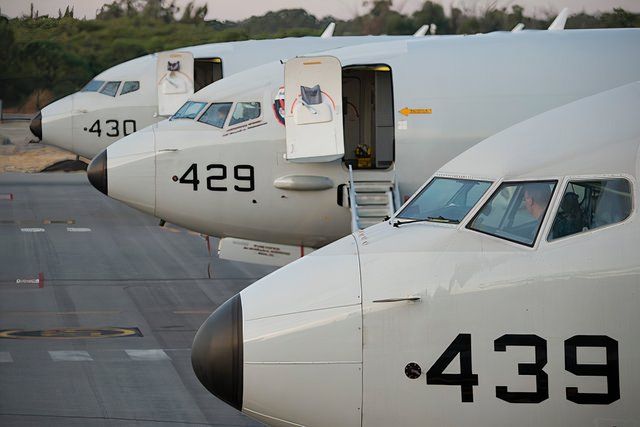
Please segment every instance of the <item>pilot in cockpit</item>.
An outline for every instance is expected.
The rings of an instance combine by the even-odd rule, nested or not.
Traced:
[[[531,184],[526,187],[524,199],[525,208],[534,219],[540,220],[544,213],[551,197],[551,190],[547,184]]]

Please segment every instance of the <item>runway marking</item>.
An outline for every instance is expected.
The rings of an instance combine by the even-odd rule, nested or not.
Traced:
[[[31,232],[35,233],[36,232],[45,232],[45,229],[43,228],[21,228],[21,231],[24,232]]]
[[[54,362],[69,361],[94,361],[87,351],[48,351],[51,358]]]
[[[89,228],[75,227],[67,227],[67,231],[70,232],[89,232],[93,231]]]
[[[180,229],[172,227],[166,226],[160,228],[163,230],[170,231],[170,232],[177,233],[181,233],[182,231]]]
[[[209,310],[179,310],[173,311],[173,314],[181,314],[185,315],[196,314],[210,314],[213,312],[213,308]]]
[[[63,224],[72,225],[76,223],[76,221],[72,219],[64,220],[52,220],[48,219],[40,220],[11,220],[1,219],[0,224],[11,224],[25,226],[47,225],[58,224]]]
[[[58,220],[45,219],[41,222],[46,225],[51,224],[66,224],[70,225],[75,224],[75,220],[74,219]]]
[[[87,351],[81,350],[47,350],[28,351],[28,353],[39,353],[46,351],[49,355],[49,359],[53,362],[77,361],[90,362],[105,363],[125,361],[128,362],[146,362],[169,361],[173,359],[166,353],[174,353],[174,357],[183,357],[182,353],[190,353],[192,349],[188,347],[183,348],[147,349],[146,350],[104,349],[96,349]],[[24,355],[26,352],[18,350],[18,356],[15,360],[10,351],[0,351],[0,363],[24,363]],[[123,355],[113,357],[117,352]]]
[[[45,330],[22,330],[18,329],[0,330],[0,339],[94,339],[107,338],[143,336],[138,328],[123,328],[117,327],[89,328],[70,327]]]
[[[16,284],[39,284],[39,279],[37,278],[35,279],[16,279]]]
[[[0,200],[7,200],[12,201],[13,199],[13,194],[11,193],[0,193]]]
[[[33,284],[38,285],[38,288],[43,288],[44,286],[44,275],[41,271],[36,278],[31,279],[29,278],[20,278],[16,279],[16,284],[19,285],[31,285]]]
[[[78,315],[95,315],[116,314],[120,314],[122,311],[108,310],[101,311],[97,310],[95,311],[70,311],[64,312],[42,311],[4,311],[3,314],[6,315],[14,315],[37,316],[55,316]]]
[[[139,361],[148,361],[167,360],[171,360],[167,354],[161,349],[151,349],[147,350],[124,350],[127,354],[132,360]]]

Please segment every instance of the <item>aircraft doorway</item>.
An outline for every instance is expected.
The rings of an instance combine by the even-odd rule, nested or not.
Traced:
[[[343,119],[344,139],[344,161],[346,165],[350,165],[355,169],[387,169],[392,166],[394,159],[394,124],[393,93],[391,69],[385,65],[373,65],[369,66],[344,67],[342,73]]]
[[[196,92],[214,82],[218,80],[222,79],[222,60],[219,58],[196,58],[194,61],[194,91]]]

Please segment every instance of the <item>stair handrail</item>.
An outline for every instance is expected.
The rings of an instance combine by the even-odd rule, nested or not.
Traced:
[[[394,213],[401,207],[402,203],[401,204],[400,194],[397,177],[397,173],[394,171],[393,192],[393,198],[394,204],[393,213]]]
[[[355,186],[353,176],[353,172],[352,165],[350,164],[348,165],[349,175],[349,198],[351,214],[351,232],[354,233],[360,229],[358,222],[357,215],[357,210],[355,194]]]

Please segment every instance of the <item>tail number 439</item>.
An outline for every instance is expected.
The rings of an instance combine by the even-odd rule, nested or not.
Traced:
[[[579,404],[595,404],[606,405],[620,399],[620,386],[618,352],[618,341],[603,335],[576,335],[564,341],[565,370],[577,376],[597,376],[606,378],[607,393],[580,392],[577,387],[565,387],[566,400]],[[509,346],[530,347],[534,350],[535,363],[518,363],[518,375],[535,376],[535,390],[527,391],[510,391],[508,386],[500,385],[495,387],[496,398],[512,403],[539,403],[549,398],[549,386],[548,375],[544,369],[547,363],[547,341],[539,336],[530,334],[506,334],[494,341],[494,352],[506,352]],[[478,375],[473,373],[471,350],[471,334],[459,334],[426,373],[426,384],[460,386],[462,402],[473,402],[473,387],[479,384]],[[577,352],[579,348],[603,348],[606,352],[606,362],[599,364],[578,363]],[[415,363],[409,363],[405,368],[405,374],[412,380],[421,376],[421,368]],[[448,373],[444,372],[459,354],[460,366],[459,373]]]

